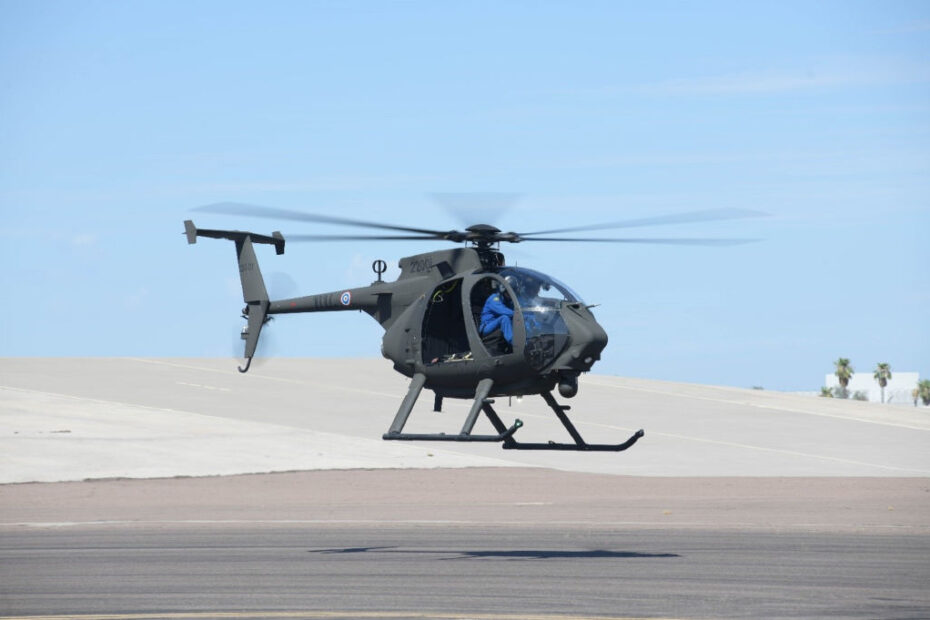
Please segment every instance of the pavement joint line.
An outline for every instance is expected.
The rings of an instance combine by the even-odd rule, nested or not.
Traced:
[[[656,436],[725,446],[766,452],[798,457],[817,459],[853,465],[864,466],[892,471],[915,472],[930,476],[930,470],[914,468],[892,466],[830,456],[813,454],[779,448],[772,448],[712,439],[694,437],[677,434],[652,431],[647,435],[655,437]],[[621,430],[629,430],[621,427],[599,423],[586,423],[592,426],[598,426],[606,428]],[[584,422],[579,420],[579,424]]]
[[[306,380],[269,376],[258,374],[252,374],[249,378],[259,379],[305,386],[353,393],[358,393],[390,398],[399,400],[403,396],[393,393],[388,393],[351,387],[346,387],[338,385],[312,382]],[[141,363],[170,366],[220,374],[232,376],[231,372],[213,368],[209,368],[160,360],[129,357],[125,359]]]
[[[649,431],[646,436],[655,437],[663,437],[738,448],[761,451],[798,457],[810,458],[887,470],[891,471],[914,472],[930,476],[930,470],[891,466],[822,455],[813,454],[777,448],[772,448],[719,440],[695,437],[677,434],[654,431]],[[633,431],[634,427],[625,427],[595,422],[591,422],[580,419],[574,419],[575,425],[583,425],[627,432]],[[530,413],[520,413],[521,417],[548,418],[548,416]]]
[[[52,392],[4,385],[0,385],[0,390],[7,390],[15,392],[34,394],[64,398],[76,401],[80,401],[111,405],[117,405],[161,412],[190,414],[193,415],[202,415],[206,417],[220,417],[195,412],[141,404],[95,398],[57,392]]]
[[[741,400],[718,398],[688,394],[684,394],[641,387],[614,385],[592,381],[586,379],[584,383],[588,385],[611,389],[629,390],[682,398],[708,401],[740,406],[745,406],[822,417],[887,426],[903,428],[911,430],[930,431],[930,428],[886,421],[865,419],[854,415],[844,415],[816,412],[777,405],[758,403],[747,400]],[[701,387],[712,387],[716,389],[727,389],[720,386],[697,386]]]
[[[176,385],[188,386],[189,387],[195,387],[209,390],[229,392],[232,391],[231,388],[223,387],[213,386],[202,384],[192,383],[180,381],[175,381]]]
[[[228,422],[231,418],[185,410],[168,408],[113,400],[109,400],[24,388],[0,385],[0,391],[7,390],[16,392],[36,394],[47,396],[63,398],[78,401],[142,409],[157,412],[195,416]],[[311,434],[345,437],[352,436],[326,431],[321,431],[269,422],[258,422],[238,420],[240,422],[258,424],[291,432],[298,431]],[[378,439],[362,437],[351,437],[355,439],[360,439],[372,441],[378,441]]]

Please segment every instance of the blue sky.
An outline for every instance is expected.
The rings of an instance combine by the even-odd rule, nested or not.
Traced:
[[[717,3],[527,2],[15,2],[0,0],[0,197],[4,303],[0,356],[232,356],[241,302],[232,244],[209,240],[188,247],[181,222],[191,216],[198,225],[300,233],[344,230],[190,213],[198,205],[230,200],[440,229],[464,225],[429,198],[432,192],[517,192],[523,197],[493,223],[506,230],[535,230],[713,208],[764,210],[770,217],[642,229],[642,235],[760,237],[760,243],[726,248],[525,244],[504,249],[510,260],[565,280],[592,304],[611,338],[596,371],[618,375],[775,389],[816,390],[838,356],[850,357],[859,372],[871,372],[877,362],[930,377],[930,8],[926,2]],[[292,244],[283,257],[266,248],[258,254],[268,281],[286,295],[321,292],[368,284],[373,259],[385,258],[396,276],[396,259],[442,246],[404,243]],[[379,356],[381,328],[367,316],[339,314],[282,317],[271,326],[267,353],[290,356]]]

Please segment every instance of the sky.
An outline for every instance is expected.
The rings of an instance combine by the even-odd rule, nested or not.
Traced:
[[[616,231],[618,235],[758,238],[756,243],[727,247],[526,243],[503,248],[509,261],[563,279],[589,303],[611,338],[595,373],[780,390],[818,390],[839,356],[869,375],[879,361],[930,378],[930,8],[927,2],[340,2],[0,1],[0,239],[4,311],[0,332],[0,356],[227,356],[234,373],[242,302],[232,243],[207,239],[188,246],[181,223],[190,217],[201,227],[301,234],[354,232],[341,228],[192,212],[201,204],[234,201],[444,230],[478,223],[436,204],[434,193],[518,193],[512,208],[472,215],[505,230],[531,231],[711,209],[753,209],[766,217]],[[371,261],[384,258],[394,279],[399,258],[444,247],[437,242],[291,243],[282,257],[265,245],[257,253],[272,295],[293,296],[364,286],[372,281]],[[294,357],[378,357],[383,331],[370,317],[352,312],[279,317],[263,334],[263,354]]]

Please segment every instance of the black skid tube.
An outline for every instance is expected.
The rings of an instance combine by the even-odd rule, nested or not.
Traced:
[[[644,431],[640,429],[625,442],[618,444],[590,444],[586,443],[578,444],[558,443],[554,442],[540,443],[522,443],[514,441],[506,442],[502,445],[502,449],[528,450],[550,450],[573,451],[620,452],[632,447],[637,441],[645,435]]]
[[[446,441],[467,442],[502,442],[512,441],[512,437],[517,430],[522,427],[523,423],[518,418],[510,428],[505,428],[499,435],[480,435],[462,434],[448,435],[443,433],[437,434],[395,433],[385,433],[382,438],[385,440],[412,440]]]
[[[511,438],[503,442],[502,448],[516,450],[544,450],[567,451],[614,452],[623,451],[631,447],[641,438],[645,435],[644,430],[640,429],[624,442],[619,444],[590,444],[584,441],[573,424],[564,412],[571,407],[558,404],[549,392],[543,392],[541,395],[550,406],[576,443],[559,443],[550,441],[545,443],[522,443]],[[483,409],[488,418],[498,431],[504,428],[504,424],[494,410],[490,403],[485,403]]]

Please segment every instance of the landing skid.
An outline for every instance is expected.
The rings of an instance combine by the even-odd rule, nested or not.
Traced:
[[[388,440],[407,440],[446,441],[469,442],[505,442],[512,441],[512,435],[524,424],[518,418],[510,428],[504,427],[504,431],[497,435],[479,435],[463,434],[449,435],[444,433],[434,434],[395,433],[397,434],[387,433],[383,435],[383,439]]]
[[[425,376],[419,374],[414,376],[407,394],[388,432],[383,435],[384,440],[454,441],[459,442],[502,442],[502,449],[523,450],[590,451],[607,452],[620,452],[632,447],[645,433],[640,429],[622,444],[590,444],[585,442],[565,412],[569,410],[570,406],[560,405],[549,392],[543,392],[541,396],[553,410],[575,443],[559,443],[550,441],[545,443],[524,443],[516,441],[513,437],[516,431],[524,425],[518,418],[508,429],[492,406],[494,401],[488,398],[493,382],[489,379],[482,380],[476,390],[476,396],[466,421],[460,433],[453,435],[443,434],[424,434],[402,433],[403,428],[417,398],[425,383]],[[496,435],[472,435],[471,432],[480,412],[484,413],[499,434]]]

